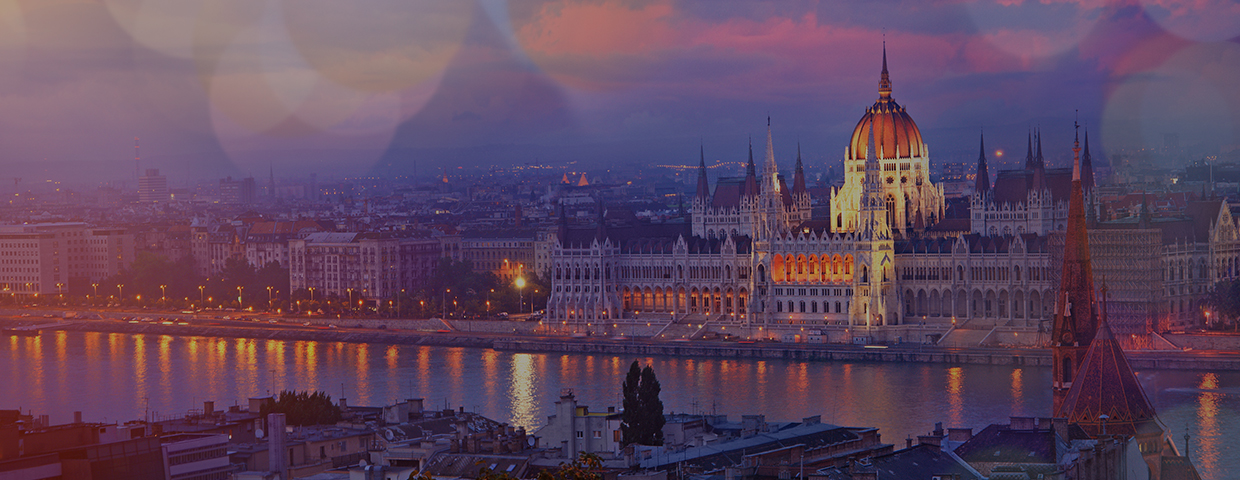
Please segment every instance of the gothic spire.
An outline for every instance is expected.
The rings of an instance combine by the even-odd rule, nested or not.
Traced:
[[[1065,239],[1060,287],[1057,295],[1051,343],[1057,357],[1075,355],[1073,352],[1089,345],[1097,333],[1099,314],[1094,288],[1084,203],[1084,196],[1079,175],[1080,169],[1080,149],[1078,141],[1074,146],[1074,170]],[[1058,413],[1064,398],[1080,365],[1078,357],[1077,362],[1056,360],[1054,380],[1054,410]]]
[[[792,193],[795,196],[807,193],[807,189],[801,156],[800,146],[798,141],[797,150],[797,155],[794,173],[794,183]]]
[[[887,57],[885,45],[885,39],[883,43],[882,60],[882,68],[879,88],[880,98],[889,98],[891,93],[891,82],[889,78],[887,63]]]
[[[709,186],[704,158],[704,146],[702,146],[700,152],[699,173],[696,194],[696,198],[701,199],[704,203],[709,197]]]
[[[744,188],[742,192],[742,196],[756,196],[760,193],[759,186],[756,177],[756,169],[753,158],[752,139],[750,139],[749,146],[749,156],[747,166]]]
[[[1025,166],[1026,170],[1032,170],[1034,167],[1033,142],[1033,136],[1032,131],[1028,132],[1027,146],[1027,150]]]
[[[772,189],[770,191],[773,193],[778,191],[777,186],[778,167],[776,163],[773,151],[773,142],[770,118],[768,115],[768,126],[766,146],[766,155],[763,176],[763,182],[771,182]]]
[[[975,192],[983,195],[990,190],[990,182],[985,154],[984,139],[984,133],[982,133],[980,143],[980,150],[975,182]]]

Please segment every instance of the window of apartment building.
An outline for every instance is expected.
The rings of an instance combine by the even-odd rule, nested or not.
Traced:
[[[596,431],[593,431],[593,438],[596,439],[601,439],[602,437],[602,432],[598,430],[594,430]]]
[[[577,431],[576,433],[576,437],[579,438],[584,438],[584,432],[582,431]]]

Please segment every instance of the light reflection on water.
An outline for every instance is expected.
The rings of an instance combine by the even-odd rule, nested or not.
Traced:
[[[153,415],[172,416],[201,408],[201,401],[214,400],[221,409],[279,389],[324,390],[334,398],[347,397],[351,405],[382,405],[398,399],[423,397],[427,409],[467,407],[503,422],[535,428],[545,423],[562,388],[573,388],[580,402],[598,411],[619,405],[621,383],[632,361],[653,365],[659,376],[666,411],[729,414],[765,413],[769,421],[792,421],[818,414],[827,423],[879,427],[887,443],[901,444],[904,437],[928,433],[936,422],[979,429],[990,423],[1006,423],[1008,416],[1047,416],[1050,410],[1049,368],[925,364],[792,362],[770,360],[527,354],[456,348],[58,332],[31,338],[11,337],[0,345],[10,351],[0,356],[0,385],[11,386],[0,398],[0,409],[22,409],[52,416],[53,423],[69,422],[73,411],[83,411],[87,421],[121,421],[142,418],[147,397]],[[1240,372],[1155,371],[1137,373],[1181,449],[1185,431],[1191,433],[1191,454],[1205,478],[1220,478],[1240,467],[1240,452],[1225,448],[1226,433],[1240,430]]]

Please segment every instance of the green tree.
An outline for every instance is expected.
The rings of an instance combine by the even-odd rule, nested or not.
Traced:
[[[1213,310],[1217,317],[1211,320],[1221,325],[1229,325],[1233,326],[1240,315],[1240,280],[1224,280],[1215,284],[1205,301]]]
[[[661,388],[653,369],[649,364],[642,370],[638,362],[634,361],[622,385],[623,395],[623,409],[621,429],[624,445],[636,443],[651,446],[660,446],[664,443],[662,429],[666,421],[663,415],[663,405],[660,396]]]
[[[281,391],[274,403],[264,405],[259,414],[265,416],[270,413],[282,413],[286,415],[286,424],[296,426],[328,424],[334,424],[341,420],[342,410],[332,402],[330,395],[320,391],[311,392],[307,391]]]

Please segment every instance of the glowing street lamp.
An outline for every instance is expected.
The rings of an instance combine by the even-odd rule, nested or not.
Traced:
[[[161,301],[166,301],[166,289],[167,285],[162,285],[162,284],[159,286],[161,290]]]
[[[242,295],[244,287],[242,286],[237,286],[238,298],[238,308],[239,310],[243,308],[243,299]]]
[[[519,292],[519,300],[518,313],[523,309],[523,289],[526,285],[526,280],[522,277],[518,277],[515,281],[515,285]]]

